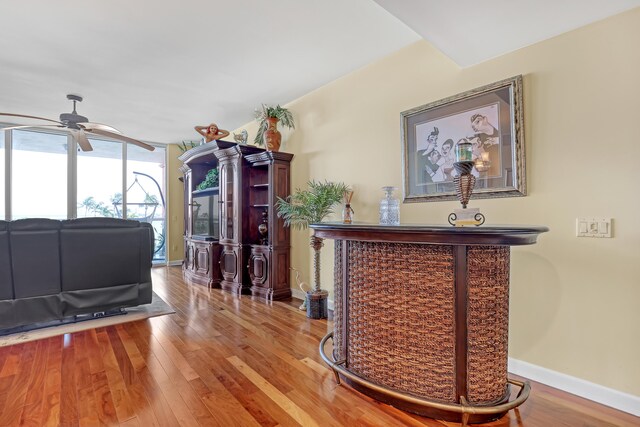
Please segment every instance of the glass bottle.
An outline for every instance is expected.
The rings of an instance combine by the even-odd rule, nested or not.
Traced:
[[[400,203],[398,199],[393,196],[393,192],[398,188],[391,186],[386,186],[381,189],[386,192],[385,198],[380,201],[379,221],[381,225],[400,225]]]
[[[353,223],[354,219],[354,211],[351,206],[350,203],[346,203],[344,206],[342,213],[342,219],[344,224],[349,224]]]

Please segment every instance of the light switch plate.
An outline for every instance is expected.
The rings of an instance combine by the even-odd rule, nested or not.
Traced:
[[[610,238],[612,237],[612,218],[590,217],[581,217],[576,219],[576,237],[583,237]]]

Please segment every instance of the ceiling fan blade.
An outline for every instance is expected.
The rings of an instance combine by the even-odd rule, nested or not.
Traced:
[[[59,125],[21,125],[19,126],[13,126],[2,128],[0,128],[0,131],[11,130],[21,129],[28,128],[34,128],[53,127],[62,128],[65,126]]]
[[[82,130],[71,130],[71,132],[74,138],[82,150],[83,151],[93,151],[93,149],[84,131]]]
[[[155,147],[135,139],[122,135],[108,131],[103,130],[99,129],[87,129],[88,132],[99,135],[105,136],[134,144],[150,151],[154,151]]]
[[[122,133],[117,129],[111,126],[106,125],[98,123],[86,122],[81,122],[76,124],[83,128],[88,130],[92,130],[97,129],[120,134]]]
[[[0,116],[6,116],[15,117],[28,118],[33,119],[42,120],[59,124],[60,125],[64,126],[64,124],[63,123],[56,120],[53,120],[45,118],[34,116],[17,114],[7,113],[0,113]]]

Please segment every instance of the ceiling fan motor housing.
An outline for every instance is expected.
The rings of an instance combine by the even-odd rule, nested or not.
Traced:
[[[74,128],[78,128],[77,123],[82,123],[89,122],[88,118],[85,117],[78,114],[70,113],[63,113],[61,114],[60,115],[60,121],[70,127]]]
[[[80,129],[80,127],[76,124],[81,123],[89,122],[88,118],[87,118],[76,113],[76,102],[82,102],[83,99],[82,96],[73,94],[68,94],[66,99],[73,101],[73,109],[72,113],[62,113],[59,120],[69,127],[75,129]]]

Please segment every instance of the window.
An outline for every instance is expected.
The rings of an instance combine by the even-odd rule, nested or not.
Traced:
[[[122,144],[118,142],[90,139],[93,151],[78,151],[77,162],[77,217],[122,217],[122,181],[123,177]]]
[[[56,134],[32,131],[13,130],[12,135],[12,185],[11,200],[12,219],[31,218],[67,219],[67,134]]]
[[[166,194],[164,177],[165,167],[165,148],[158,147],[152,152],[131,144],[127,144],[127,190],[126,195],[127,217],[150,223],[154,229],[155,239],[154,260],[164,260],[166,251],[165,238],[166,234],[165,213],[165,194]]]

